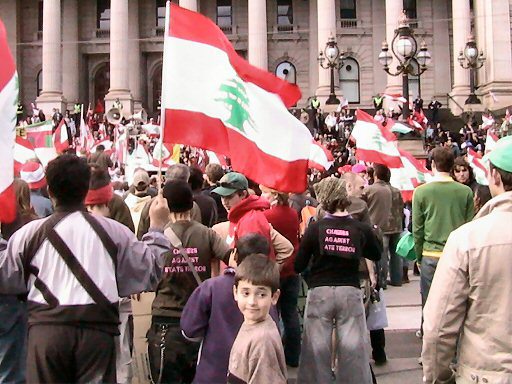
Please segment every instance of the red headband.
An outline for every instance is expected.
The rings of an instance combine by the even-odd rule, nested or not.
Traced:
[[[109,184],[104,187],[94,190],[89,190],[86,196],[85,201],[85,205],[97,205],[106,204],[112,199],[113,195],[113,187]]]

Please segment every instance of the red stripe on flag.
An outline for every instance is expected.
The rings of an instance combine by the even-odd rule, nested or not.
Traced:
[[[14,221],[16,217],[16,205],[12,203],[16,201],[13,183],[9,187],[0,193],[0,223],[10,223]]]
[[[374,124],[378,127],[382,135],[386,140],[391,141],[397,141],[397,139],[396,135],[392,132],[391,132],[390,128],[383,126],[381,122],[376,121],[373,117],[364,111],[359,109],[357,110],[356,111],[356,116],[357,120],[359,120]]]
[[[373,162],[385,165],[391,168],[402,168],[403,166],[401,159],[398,157],[387,155],[381,152],[366,149],[356,148],[356,158],[361,161],[369,162]]]
[[[184,143],[188,145],[213,151],[219,154],[229,155],[233,169],[242,173],[254,181],[280,191],[302,193],[307,189],[307,176],[305,171],[308,166],[308,159],[303,159],[289,162],[267,154],[261,151],[256,144],[233,130],[226,128],[221,121],[198,112],[165,109],[165,121],[172,122],[172,126],[166,125],[164,131],[165,142]],[[208,143],[207,148],[202,144]],[[203,130],[199,127],[208,127]]]
[[[189,40],[213,46],[226,52],[232,65],[240,77],[245,81],[253,83],[269,92],[277,94],[282,100],[284,104],[288,107],[294,106],[301,97],[301,93],[299,87],[277,77],[273,74],[249,64],[249,62],[239,56],[227,38],[217,25],[208,18],[199,13],[193,12],[184,8],[171,4],[169,35],[180,39]]]
[[[0,76],[0,90],[4,88],[9,81],[11,80],[15,73],[16,69],[15,63],[10,51],[7,40],[7,36],[5,27],[2,21],[0,19],[0,61],[1,65]]]

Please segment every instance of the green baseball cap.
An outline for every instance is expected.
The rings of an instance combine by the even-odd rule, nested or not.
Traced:
[[[509,136],[499,139],[496,146],[489,154],[484,157],[484,160],[490,161],[494,166],[507,172],[512,172],[512,136]]]
[[[230,195],[240,190],[248,190],[248,180],[243,174],[235,172],[230,172],[225,175],[221,178],[219,182],[219,186],[212,191],[212,192],[216,193],[221,196],[225,197]]]

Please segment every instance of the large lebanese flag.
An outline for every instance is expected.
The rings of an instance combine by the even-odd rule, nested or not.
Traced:
[[[34,148],[53,148],[54,144],[53,142],[52,127],[52,120],[46,120],[46,121],[26,126],[25,129],[26,135],[28,140],[33,144]]]
[[[14,150],[16,131],[16,114],[18,99],[18,78],[15,63],[8,47],[6,31],[3,23],[0,19],[0,124],[0,222],[5,223],[9,223],[15,220],[16,216],[16,202],[13,184],[14,176]]]
[[[307,127],[285,109],[294,105],[301,96],[298,87],[250,64],[239,56],[221,30],[209,19],[202,15],[171,4],[167,11],[168,29],[165,33],[162,94],[162,117],[164,142],[185,144],[209,150],[230,157],[233,168],[259,183],[284,192],[302,192],[306,189],[308,162],[311,152],[312,137]]]
[[[390,168],[391,174],[390,183],[401,191],[402,195],[404,201],[412,201],[413,192],[416,187],[430,180],[433,174],[422,164],[408,152],[403,150],[399,150],[400,156],[403,166],[399,168]]]
[[[37,158],[34,148],[31,142],[28,140],[17,135],[15,140],[14,155],[14,171],[16,176],[19,176],[22,165],[31,160],[36,160]]]
[[[396,141],[396,137],[388,128],[383,126],[380,122],[375,121],[372,116],[363,111],[358,109],[356,113],[357,120],[352,131],[351,136],[356,144],[356,158],[361,161],[378,163],[386,165],[390,168],[398,168],[402,167],[400,156]]]

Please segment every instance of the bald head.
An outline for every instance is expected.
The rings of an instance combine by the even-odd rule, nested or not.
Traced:
[[[347,172],[340,177],[346,182],[346,187],[348,196],[360,197],[364,188],[365,184],[365,180],[359,175],[351,172]]]

